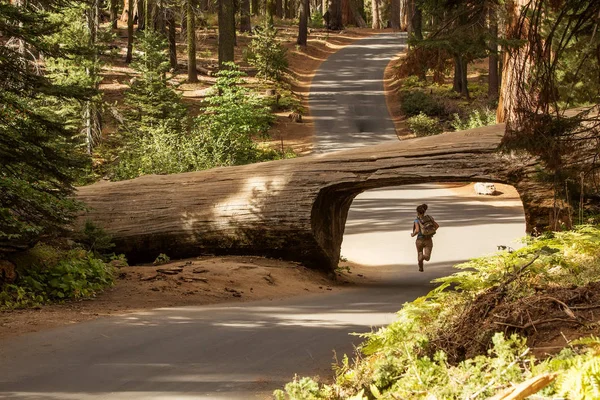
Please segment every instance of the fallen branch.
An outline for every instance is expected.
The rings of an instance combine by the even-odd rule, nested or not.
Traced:
[[[536,325],[540,325],[552,322],[561,322],[576,323],[580,325],[585,325],[579,321],[575,319],[553,318],[549,319],[532,321],[524,325],[517,325],[506,323],[494,321],[494,324],[506,326],[524,330],[528,328],[533,327]]]
[[[508,279],[503,282],[501,286],[499,286],[499,292],[505,291],[504,290],[506,286],[507,286],[519,277],[523,271],[534,263],[540,256],[539,252],[532,260],[520,267],[518,271],[517,272],[512,274]]]

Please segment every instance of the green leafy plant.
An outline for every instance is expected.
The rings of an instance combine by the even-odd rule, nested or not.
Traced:
[[[256,27],[256,33],[249,46],[248,62],[256,68],[259,76],[264,79],[279,80],[288,66],[286,54],[287,50],[277,41],[277,29],[271,24],[266,22]]]
[[[317,10],[311,14],[309,22],[309,27],[319,29],[324,27],[324,22],[323,15],[320,10]]]
[[[472,129],[496,124],[496,112],[488,108],[485,108],[480,110],[478,109],[472,111],[466,119],[462,120],[457,112],[453,116],[453,120],[451,124],[454,129],[458,131],[463,130]]]
[[[419,90],[413,91],[403,91],[401,97],[401,110],[404,115],[409,117],[418,115],[422,113],[428,116],[434,116],[443,115],[444,111],[443,105],[433,96],[425,93]]]
[[[438,119],[430,117],[423,113],[417,115],[407,119],[407,124],[410,130],[418,137],[435,135],[439,134],[443,132],[443,128]]]
[[[17,268],[19,278],[15,283],[5,285],[0,292],[0,309],[9,309],[31,307],[72,299],[86,298],[94,295],[113,283],[114,269],[90,252],[83,250],[63,250],[44,244],[38,244],[34,248],[15,256],[14,261]]]
[[[167,263],[170,261],[170,257],[167,255],[163,253],[160,253],[156,258],[153,263],[153,265],[162,265]]]

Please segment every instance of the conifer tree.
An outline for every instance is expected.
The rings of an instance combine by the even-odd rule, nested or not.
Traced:
[[[2,162],[0,166],[0,259],[3,254],[30,246],[41,237],[55,233],[60,230],[72,219],[77,204],[69,197],[73,190],[73,184],[85,160],[77,147],[74,130],[70,129],[59,114],[44,107],[50,99],[73,99],[86,100],[86,91],[79,86],[71,83],[55,84],[47,77],[40,74],[40,68],[30,56],[37,53],[58,58],[67,56],[67,49],[58,49],[47,41],[50,34],[56,33],[59,27],[50,21],[49,15],[30,3],[17,7],[7,2],[0,2],[0,31],[6,37],[21,41],[30,50],[24,54],[20,53],[18,46],[7,45],[0,47],[0,158]],[[56,10],[56,3],[48,2],[46,10]]]

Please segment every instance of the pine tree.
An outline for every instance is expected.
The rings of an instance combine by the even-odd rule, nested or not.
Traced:
[[[50,100],[75,98],[84,101],[88,98],[86,91],[77,85],[66,82],[60,85],[54,83],[47,77],[40,74],[41,70],[30,55],[38,53],[57,58],[68,56],[67,49],[59,49],[49,44],[48,37],[58,31],[59,26],[50,21],[49,15],[30,3],[17,7],[7,2],[0,2],[0,31],[6,37],[14,39],[16,46],[7,45],[0,47],[0,158],[2,162],[0,166],[0,259],[3,254],[30,246],[40,238],[60,231],[73,218],[77,205],[70,197],[73,191],[73,184],[84,162],[83,153],[77,146],[74,130],[67,126],[61,116],[46,106]],[[28,50],[23,54],[19,52],[19,40]],[[48,3],[45,10],[56,10],[56,3]]]

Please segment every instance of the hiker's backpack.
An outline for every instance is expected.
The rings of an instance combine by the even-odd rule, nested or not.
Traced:
[[[430,237],[434,235],[435,235],[437,229],[434,220],[430,216],[426,215],[422,218],[419,218],[419,223],[422,236],[426,236]]]

